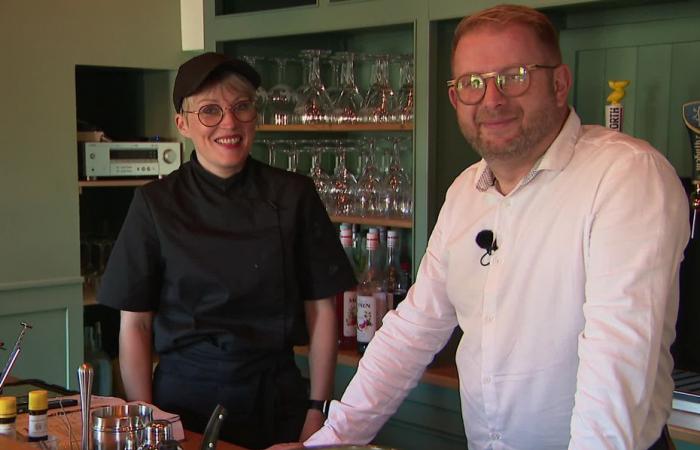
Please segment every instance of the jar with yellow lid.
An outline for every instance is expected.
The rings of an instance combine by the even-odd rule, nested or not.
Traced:
[[[28,414],[29,418],[28,423],[28,438],[30,442],[43,441],[48,439],[47,410],[48,412],[48,392],[45,390],[34,390],[29,392],[28,397]]]
[[[15,423],[17,414],[16,397],[12,396],[2,396],[0,399],[0,435],[14,439],[16,439],[16,428]]]

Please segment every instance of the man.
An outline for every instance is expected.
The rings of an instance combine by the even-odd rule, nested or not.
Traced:
[[[461,132],[484,159],[463,172],[449,189],[413,287],[399,309],[389,314],[361,360],[357,373],[339,402],[333,401],[326,425],[304,445],[369,442],[417,383],[425,367],[459,324],[464,333],[456,354],[465,431],[470,449],[667,449],[665,425],[670,409],[672,390],[670,345],[673,339],[678,300],[678,270],[688,235],[688,203],[675,171],[663,157],[647,143],[598,126],[584,126],[566,102],[572,83],[570,69],[562,62],[556,30],[543,14],[522,6],[496,6],[465,19],[457,26],[453,43],[452,68],[454,79],[448,83],[450,101],[455,109]]]
[[[214,53],[204,53],[181,65],[172,92],[178,131],[193,142],[195,149],[189,162],[163,180],[154,181],[137,190],[110,259],[98,296],[99,302],[121,310],[120,363],[127,399],[151,402],[165,410],[179,414],[186,428],[202,432],[217,403],[227,408],[228,416],[221,429],[221,438],[249,448],[262,448],[277,442],[306,439],[324,423],[321,407],[332,391],[336,350],[334,295],[356,284],[353,273],[311,179],[257,162],[249,156],[255,133],[255,90],[261,81],[258,73],[245,62]],[[309,342],[311,386],[307,387],[294,362],[292,346]],[[152,382],[152,342],[160,359]]]

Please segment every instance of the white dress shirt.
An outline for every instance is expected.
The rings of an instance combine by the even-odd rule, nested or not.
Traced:
[[[673,388],[670,346],[674,338],[678,301],[678,272],[689,233],[687,198],[672,165],[646,142],[596,126],[583,126],[572,109],[562,131],[528,176],[506,197],[494,188],[492,174],[483,160],[462,172],[450,187],[412,289],[397,310],[388,314],[359,364],[358,371],[339,402],[333,401],[326,425],[304,444],[368,443],[416,384],[436,351],[442,348],[458,324],[464,332],[456,354],[464,425],[470,449],[557,449],[646,449],[656,441],[669,415]],[[493,230],[498,246],[487,267],[479,264],[484,252],[474,240],[480,230]]]

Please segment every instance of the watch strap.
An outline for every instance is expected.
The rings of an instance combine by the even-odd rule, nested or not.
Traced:
[[[320,400],[310,399],[308,405],[308,409],[313,409],[321,411],[325,417],[328,417],[328,413],[330,405],[330,400]]]

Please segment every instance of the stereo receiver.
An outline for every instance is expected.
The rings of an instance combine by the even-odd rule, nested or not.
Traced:
[[[79,145],[79,151],[81,176],[89,180],[101,178],[129,177],[163,177],[181,166],[181,144],[177,142],[86,142]]]

